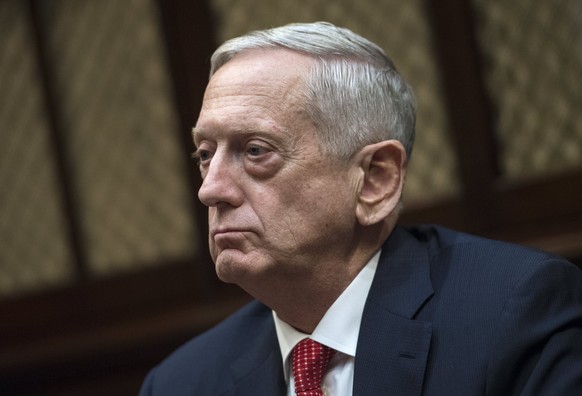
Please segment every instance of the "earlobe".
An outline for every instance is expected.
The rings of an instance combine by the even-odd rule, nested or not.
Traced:
[[[371,225],[381,222],[397,210],[402,192],[405,174],[406,154],[402,144],[395,140],[389,140],[366,146],[360,152],[358,156],[359,165],[363,170],[363,180],[359,193],[356,214],[358,220],[361,225]]]

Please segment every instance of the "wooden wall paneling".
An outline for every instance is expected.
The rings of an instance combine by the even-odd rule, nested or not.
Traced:
[[[43,17],[43,5],[40,0],[28,0],[28,6],[30,10],[30,20],[36,52],[37,65],[42,85],[41,89],[43,93],[52,148],[56,162],[55,167],[61,193],[63,213],[66,215],[64,223],[67,230],[67,235],[75,266],[77,278],[84,279],[88,277],[88,270],[87,255],[83,243],[81,222],[79,216],[79,210],[74,194],[70,164],[67,158],[67,142],[65,136],[64,124],[62,117],[63,113],[55,85],[55,73],[48,52],[46,40],[46,30]]]
[[[115,383],[123,379],[123,372],[133,379],[134,394],[148,370],[186,340],[215,324],[246,302],[249,298],[237,287],[224,285],[211,296],[192,286],[196,271],[191,263],[176,263],[151,271],[99,280],[83,282],[73,288],[62,289],[0,303],[0,317],[11,319],[0,328],[0,395],[28,394],[43,395],[58,389],[63,392],[70,386],[80,392],[81,383],[99,378],[105,384],[110,376]],[[95,391],[94,387],[87,386],[87,391]]]
[[[565,173],[510,186],[500,186],[498,196],[496,209],[498,213],[498,226],[493,235],[497,238],[530,245],[562,255],[569,259],[575,261],[582,256],[582,170],[574,170]]]
[[[155,268],[136,273],[100,279],[84,278],[68,287],[0,302],[0,317],[6,318],[0,328],[0,395],[90,395],[103,394],[118,395],[135,394],[148,370],[180,344],[219,321],[249,299],[239,288],[218,283],[207,247],[206,209],[198,201],[196,192],[200,179],[189,158],[192,147],[190,131],[197,117],[208,76],[209,58],[214,48],[213,18],[207,1],[186,2],[175,0],[159,0],[160,18],[167,46],[168,61],[175,90],[175,105],[178,110],[184,150],[184,164],[190,172],[192,200],[200,227],[201,250],[198,256],[183,262],[161,263]],[[42,4],[37,0],[31,0],[31,19],[35,25],[39,56],[46,91],[45,95],[61,163],[62,180],[69,224],[82,269],[86,268],[77,215],[68,177],[59,108],[42,33]]]
[[[180,120],[181,136],[184,155],[184,163],[187,169],[191,186],[192,204],[195,209],[202,249],[199,260],[210,265],[201,265],[199,276],[204,280],[198,284],[210,292],[218,283],[207,247],[208,226],[207,221],[207,208],[202,205],[196,196],[201,182],[201,178],[198,170],[190,156],[194,149],[191,131],[198,117],[202,102],[203,95],[208,81],[210,65],[210,58],[216,47],[215,21],[208,0],[199,1],[163,0],[157,0],[161,16],[161,22],[168,54],[168,62],[171,72],[175,97],[175,103]]]
[[[425,3],[433,34],[435,49],[446,97],[446,109],[455,143],[463,189],[462,199],[436,203],[424,208],[411,208],[403,213],[401,224],[432,222],[494,238],[530,245],[564,255],[573,261],[582,256],[582,221],[582,172],[577,170],[519,184],[503,183],[499,164],[498,151],[493,113],[493,104],[487,94],[479,47],[475,35],[475,23],[470,2],[462,0],[438,0]]]
[[[493,185],[498,172],[497,157],[497,150],[495,141],[491,106],[486,90],[481,69],[481,61],[475,36],[473,16],[469,2],[462,0],[426,1],[428,17],[432,28],[435,50],[445,93],[446,105],[459,166],[459,172],[463,188],[463,200],[461,204],[468,218],[466,222],[469,230],[476,231],[490,228],[494,225],[495,219],[492,203],[494,199]]]

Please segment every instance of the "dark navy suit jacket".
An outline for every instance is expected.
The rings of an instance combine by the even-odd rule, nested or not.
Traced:
[[[582,395],[582,271],[570,263],[549,254],[508,244],[491,241],[433,226],[424,226],[412,229],[396,228],[384,246],[374,280],[365,306],[356,353],[353,395],[358,396],[391,395],[401,396],[412,395]],[[229,395],[268,396],[285,395],[281,356],[270,309],[259,302],[252,302],[214,328],[184,345],[151,372],[142,387],[141,395],[178,396],[208,396]]]

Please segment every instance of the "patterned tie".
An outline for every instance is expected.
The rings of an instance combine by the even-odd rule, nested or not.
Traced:
[[[293,361],[292,359],[296,395],[301,396],[324,396],[321,387],[322,380],[328,364],[336,351],[315,341],[308,338],[303,340],[297,344],[293,350]]]

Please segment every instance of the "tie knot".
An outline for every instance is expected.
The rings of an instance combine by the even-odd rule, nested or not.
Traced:
[[[293,350],[293,359],[292,363],[295,380],[295,391],[298,396],[322,396],[321,383],[329,362],[336,351],[313,340],[308,338],[303,340],[297,344]]]

